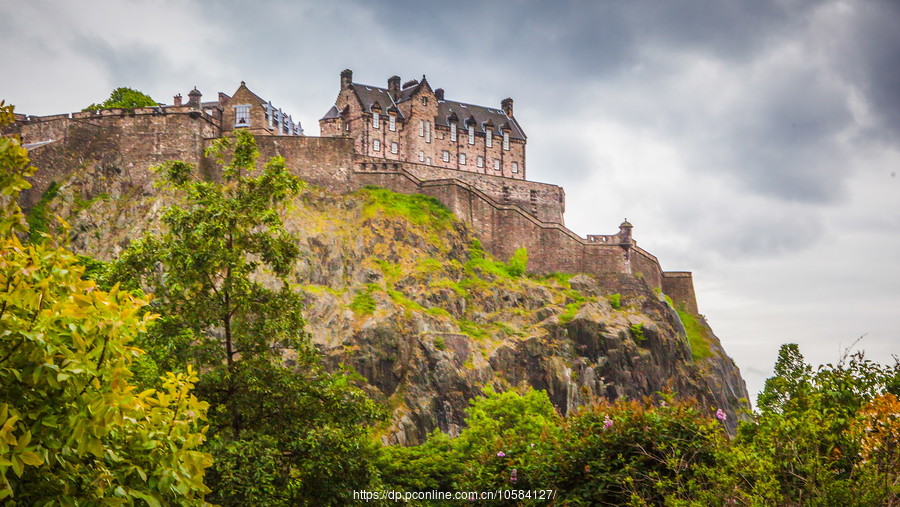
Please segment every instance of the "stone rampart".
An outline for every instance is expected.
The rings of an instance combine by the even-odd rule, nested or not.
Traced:
[[[682,307],[691,313],[698,314],[699,312],[691,274],[690,272],[664,272],[662,276],[662,289],[664,293],[671,297],[677,308],[681,309]]]

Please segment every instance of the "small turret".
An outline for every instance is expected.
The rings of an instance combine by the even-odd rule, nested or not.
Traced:
[[[632,232],[633,226],[626,218],[624,222],[620,225],[620,230],[619,235],[621,243],[632,243]]]
[[[200,107],[202,94],[195,86],[194,89],[189,92],[189,99],[187,105],[195,109],[199,109]]]

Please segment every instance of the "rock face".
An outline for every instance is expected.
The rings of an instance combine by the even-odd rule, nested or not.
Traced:
[[[699,354],[677,311],[636,277],[622,274],[594,277],[579,274],[542,277],[519,276],[504,263],[485,257],[472,233],[435,201],[368,189],[339,196],[313,187],[281,211],[288,229],[298,237],[301,253],[290,281],[307,296],[307,331],[331,368],[349,367],[363,376],[369,394],[391,408],[392,417],[381,438],[387,443],[405,445],[420,443],[436,428],[455,436],[462,426],[469,403],[488,384],[500,390],[529,386],[546,390],[557,409],[564,415],[597,398],[638,398],[669,389],[681,397],[695,397],[711,411],[723,407],[732,428],[740,410],[748,407],[746,389],[737,369],[703,320],[697,316],[704,353]],[[105,260],[113,259],[129,240],[156,229],[161,208],[179,197],[154,191],[111,195],[92,189],[90,195],[77,179],[64,184],[49,208],[72,224],[72,249]]]

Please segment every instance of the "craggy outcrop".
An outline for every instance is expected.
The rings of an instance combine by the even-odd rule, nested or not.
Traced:
[[[484,257],[472,232],[434,201],[370,190],[341,195],[311,187],[282,211],[287,228],[298,237],[301,253],[291,278],[295,289],[307,294],[307,331],[331,368],[348,367],[360,373],[371,396],[389,406],[393,415],[381,438],[388,443],[406,445],[421,443],[434,428],[456,435],[463,423],[469,402],[488,384],[502,390],[527,386],[545,390],[562,415],[597,398],[637,398],[670,389],[683,397],[695,397],[711,411],[723,407],[732,428],[741,409],[748,408],[746,388],[738,370],[700,316],[693,316],[704,331],[691,339],[703,341],[704,351],[693,350],[680,316],[658,291],[651,291],[641,278],[621,273],[598,277],[581,274],[538,277],[518,276],[503,263]],[[73,250],[109,261],[131,240],[159,226],[160,209],[179,198],[145,186],[135,192],[108,191],[86,182],[94,176],[75,172],[47,207],[70,222]]]

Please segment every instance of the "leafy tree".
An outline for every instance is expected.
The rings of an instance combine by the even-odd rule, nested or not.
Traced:
[[[153,309],[163,316],[145,341],[159,367],[176,370],[192,363],[201,373],[198,389],[201,398],[210,403],[210,449],[216,458],[208,482],[213,490],[210,500],[226,505],[249,504],[282,505],[342,503],[342,497],[365,486],[375,474],[367,426],[380,412],[345,376],[325,373],[304,332],[301,296],[290,289],[287,278],[298,254],[295,238],[284,229],[278,209],[304,185],[286,170],[282,157],[271,158],[260,171],[256,171],[257,150],[254,138],[245,131],[236,131],[234,140],[221,139],[207,152],[222,163],[222,183],[195,180],[192,167],[182,162],[170,162],[158,167],[164,185],[185,195],[186,205],[169,206],[162,218],[167,232],[137,241],[111,269],[111,279],[137,284],[154,294]]]
[[[865,359],[862,353],[844,356],[836,365],[826,364],[815,371],[804,361],[795,343],[782,346],[775,368],[775,376],[767,380],[765,390],[760,396],[760,412],[753,424],[741,425],[735,445],[758,455],[772,464],[771,472],[778,484],[782,502],[790,504],[875,505],[898,500],[897,477],[889,478],[886,474],[897,473],[889,467],[878,470],[879,460],[865,458],[866,440],[858,430],[868,424],[873,428],[882,428],[878,417],[879,405],[873,403],[888,392],[896,383],[900,365],[882,366]],[[889,449],[892,444],[889,439],[878,446]],[[883,434],[889,437],[894,433],[888,431]]]
[[[119,108],[132,109],[142,107],[155,107],[159,103],[149,96],[137,90],[125,87],[119,87],[112,91],[109,98],[101,104],[92,104],[83,109],[83,111],[94,111],[102,109]]]
[[[204,469],[210,465],[210,456],[197,450],[205,438],[199,426],[207,406],[190,393],[197,376],[192,369],[164,376],[159,389],[139,392],[129,380],[133,358],[143,353],[128,343],[141,335],[155,316],[140,311],[147,302],[117,288],[101,292],[93,282],[82,279],[84,268],[73,254],[51,242],[23,245],[18,237],[28,232],[16,200],[20,190],[30,187],[25,178],[35,171],[28,164],[27,152],[15,138],[0,138],[0,192],[3,196],[0,218],[0,498],[30,505],[58,502],[65,505],[88,503],[130,504],[142,499],[150,505],[172,504],[199,505],[208,489],[203,485]],[[0,123],[13,111],[0,103]]]

